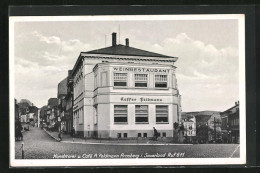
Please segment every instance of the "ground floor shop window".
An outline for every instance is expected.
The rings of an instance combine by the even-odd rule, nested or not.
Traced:
[[[168,105],[156,105],[156,122],[159,123],[168,123]]]
[[[127,123],[127,105],[114,105],[114,122],[117,123]]]
[[[136,105],[135,108],[135,117],[136,123],[148,123],[148,105]]]

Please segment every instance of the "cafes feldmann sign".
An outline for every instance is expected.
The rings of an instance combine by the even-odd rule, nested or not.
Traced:
[[[121,99],[120,100],[124,102],[135,102],[139,100],[141,102],[162,102],[163,100],[159,98],[147,98],[141,97],[137,99],[138,98],[125,97],[121,97]]]

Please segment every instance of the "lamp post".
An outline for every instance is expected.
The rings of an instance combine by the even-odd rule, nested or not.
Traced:
[[[59,127],[59,139],[62,140],[61,135],[61,117],[58,117]]]

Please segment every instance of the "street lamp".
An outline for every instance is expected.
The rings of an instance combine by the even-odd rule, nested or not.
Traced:
[[[62,140],[61,137],[61,117],[58,117],[59,127],[59,139]]]

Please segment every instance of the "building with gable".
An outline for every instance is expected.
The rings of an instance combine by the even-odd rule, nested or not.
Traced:
[[[240,143],[240,139],[239,122],[239,101],[234,103],[236,104],[232,107],[222,112],[221,113],[222,124],[222,128],[223,138],[226,140],[223,142],[228,143]]]
[[[176,68],[174,65],[178,58],[159,54],[135,48],[129,46],[129,39],[126,39],[126,45],[116,44],[116,33],[112,33],[112,46],[96,50],[85,52],[81,52],[72,70],[71,75],[73,79],[73,125],[77,135],[84,137],[103,138],[121,138],[144,137],[153,137],[153,126],[167,137],[173,137],[174,122],[179,122],[181,111],[180,97],[175,72]]]

